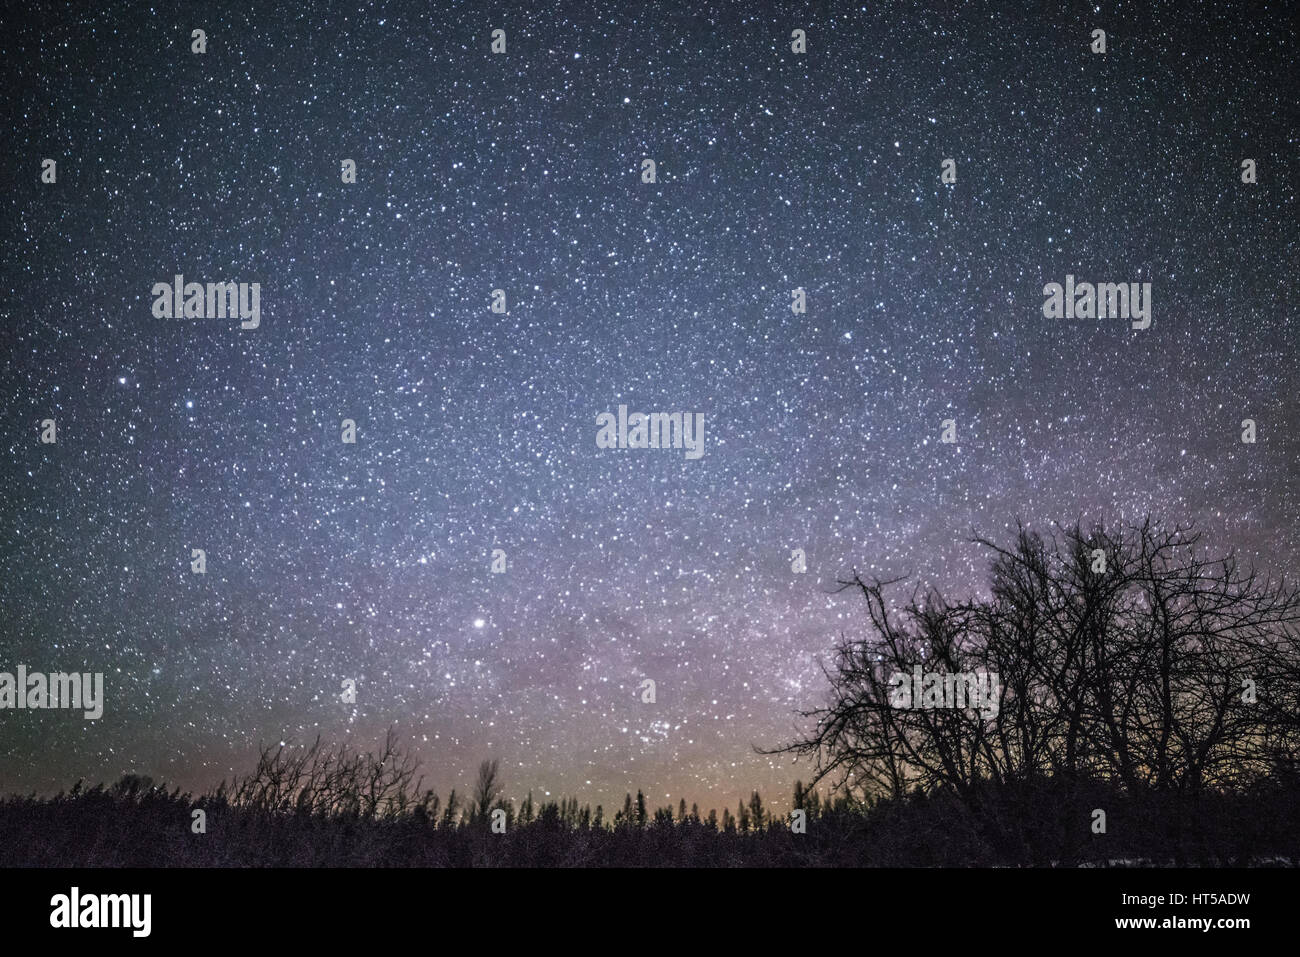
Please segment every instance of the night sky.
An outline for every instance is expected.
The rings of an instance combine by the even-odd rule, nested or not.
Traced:
[[[930,584],[961,598],[986,587],[987,558],[967,541],[973,529],[1005,539],[1016,525],[1160,516],[1191,522],[1274,573],[1300,573],[1300,326],[1296,275],[1300,120],[1294,23],[1284,5],[1228,6],[1031,4],[646,4],[370,4],[347,12],[301,4],[6,5],[0,21],[4,145],[0,171],[0,670],[104,671],[106,711],[98,722],[67,711],[0,711],[0,789],[43,792],[134,771],[198,790],[249,767],[258,744],[315,739],[373,747],[391,724],[413,745],[438,793],[469,788],[479,760],[500,757],[508,797],[574,795],[610,810],[639,787],[653,804],[732,806],[755,787],[779,807],[808,768],[753,752],[793,737],[797,710],[823,703],[821,667],[839,636],[865,635],[861,599],[833,588],[850,570]],[[151,288],[179,274],[188,282],[260,282],[260,327],[241,330],[238,318],[155,318]],[[597,448],[597,417],[628,410],[704,413],[704,453]],[[1045,318],[1043,286],[1077,281],[1152,283],[1152,321]],[[207,574],[191,572],[191,548],[206,550]],[[207,53],[191,53],[191,30],[206,30]],[[1257,421],[1258,442],[1242,444],[1242,419]],[[1092,30],[1107,31],[1107,53],[1090,52]],[[44,419],[57,420],[56,444],[39,441]],[[793,29],[807,31],[807,54],[791,52]],[[356,161],[356,184],[341,182],[341,160]],[[955,419],[957,443],[940,442],[943,420]],[[339,700],[347,678],[357,680],[356,705]],[[806,550],[807,574],[791,571],[794,548]],[[490,52],[495,28],[506,30],[506,54]],[[806,314],[791,311],[793,289],[806,290]]]

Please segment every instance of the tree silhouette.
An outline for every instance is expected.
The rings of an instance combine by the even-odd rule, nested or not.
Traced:
[[[502,785],[499,776],[499,761],[495,759],[480,764],[478,775],[473,794],[473,814],[477,820],[486,821],[502,789]]]
[[[1151,791],[1198,792],[1207,787],[1245,786],[1279,767],[1293,767],[1300,752],[1296,705],[1300,700],[1300,595],[1294,587],[1242,567],[1232,553],[1210,559],[1200,555],[1199,536],[1187,527],[1163,528],[1149,518],[1144,523],[1113,530],[1075,526],[1045,538],[1022,528],[1009,548],[976,536],[993,555],[990,599],[951,603],[936,590],[916,591],[901,609],[892,608],[884,590],[898,582],[851,578],[839,584],[865,598],[870,637],[840,641],[833,669],[825,669],[832,691],[828,706],[804,712],[817,726],[795,742],[769,752],[812,757],[815,784],[827,779],[842,794],[902,796],[910,791],[951,791],[976,808],[980,787],[1040,779],[1109,781],[1133,793]],[[997,676],[999,686],[992,715],[967,707],[898,706],[890,699],[896,674],[911,679],[915,669],[944,675],[978,673]]]

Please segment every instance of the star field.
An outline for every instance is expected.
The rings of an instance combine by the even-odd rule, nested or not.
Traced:
[[[802,769],[752,751],[790,739],[797,710],[821,703],[821,661],[862,612],[834,583],[852,570],[924,583],[961,597],[985,586],[986,558],[967,538],[1029,525],[1161,515],[1203,523],[1209,537],[1282,574],[1300,569],[1300,409],[1295,42],[1286,8],[1262,5],[1249,16],[1113,4],[1005,11],[981,2],[946,11],[908,4],[641,5],[603,2],[535,5],[373,3],[342,13],[293,4],[160,5],[0,15],[0,55],[6,80],[0,374],[0,669],[104,671],[107,701],[99,722],[56,711],[0,713],[0,781],[10,790],[50,790],[136,771],[195,789],[247,768],[259,742],[349,739],[370,748],[392,724],[422,758],[428,787],[466,790],[479,760],[499,756],[509,797],[571,794],[609,809],[640,787],[652,802],[724,807],[757,788],[780,806]],[[1044,319],[1042,287],[1066,278],[1153,284],[1152,326],[1136,331],[1124,319]],[[705,451],[598,449],[596,415],[618,409],[703,412]],[[237,319],[154,318],[152,285],[189,280],[261,283],[261,326],[242,330]],[[191,548],[206,550],[207,573],[191,572]],[[1258,421],[1258,442],[1240,442],[1244,418]],[[1259,182],[1241,182],[1242,159],[1257,161]],[[40,181],[42,159],[57,160],[57,183]],[[39,442],[39,423],[53,418],[58,442]],[[807,54],[790,51],[794,28],[807,30]],[[1095,28],[1109,35],[1104,56],[1088,49]],[[191,53],[191,30],[206,30],[207,53]],[[355,705],[339,701],[344,679],[358,682]],[[494,28],[507,31],[506,53],[490,53]],[[793,289],[806,290],[807,314],[791,312]],[[806,550],[808,573],[791,571],[792,550]],[[657,182],[642,182],[642,159],[656,160]]]

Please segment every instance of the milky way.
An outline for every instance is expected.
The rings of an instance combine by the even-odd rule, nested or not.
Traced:
[[[466,789],[479,760],[500,757],[509,796],[570,794],[609,807],[640,787],[654,803],[730,806],[757,787],[779,805],[806,769],[752,750],[784,742],[825,692],[820,665],[840,635],[864,634],[860,602],[833,589],[852,569],[969,594],[985,586],[987,559],[968,539],[1028,525],[1160,515],[1191,522],[1277,573],[1300,570],[1300,326],[1296,318],[1298,131],[1294,31],[1285,8],[1252,7],[1251,16],[1108,4],[1007,13],[992,5],[650,5],[605,2],[561,5],[373,4],[342,14],[304,4],[136,5],[0,14],[4,100],[0,562],[0,669],[104,671],[106,704],[98,722],[60,711],[0,711],[0,785],[44,791],[136,771],[195,789],[247,768],[259,744],[322,738],[371,748],[391,725],[418,751],[431,787]],[[1043,286],[1066,279],[1153,284],[1150,328],[1119,319],[1045,318]],[[597,416],[618,410],[703,413],[704,454],[597,447]],[[260,319],[155,317],[153,285],[185,281],[260,283]]]

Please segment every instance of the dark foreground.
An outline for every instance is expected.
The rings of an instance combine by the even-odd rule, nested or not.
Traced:
[[[1100,783],[1039,782],[984,791],[963,801],[944,794],[863,805],[809,802],[804,833],[793,832],[790,815],[758,813],[762,823],[726,813],[722,824],[694,813],[620,814],[598,825],[572,802],[547,803],[525,817],[512,811],[502,833],[493,832],[491,819],[469,811],[455,818],[433,816],[420,806],[371,814],[363,811],[325,813],[241,806],[219,793],[196,798],[134,779],[45,799],[13,797],[0,802],[0,867],[890,867],[1267,866],[1300,863],[1300,786],[1273,781],[1241,793],[1127,795]],[[1098,833],[1098,811],[1105,811],[1105,833]],[[200,817],[206,832],[195,833]]]

